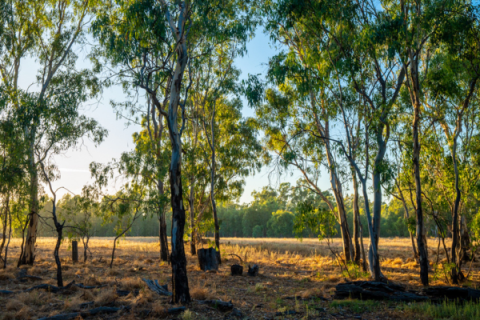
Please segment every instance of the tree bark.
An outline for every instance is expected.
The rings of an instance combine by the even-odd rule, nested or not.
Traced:
[[[459,212],[459,207],[461,199],[461,193],[459,187],[459,175],[456,156],[456,146],[457,148],[456,137],[458,135],[455,135],[452,150],[452,158],[454,167],[455,177],[455,188],[456,196],[454,205],[454,209],[452,219],[453,232],[452,237],[452,247],[451,251],[452,257],[452,261],[455,265],[451,272],[451,279],[454,284],[458,284],[458,277],[460,270],[456,270],[460,263],[456,260],[461,260],[461,257],[457,257],[457,248],[459,245],[459,234],[460,236],[459,227],[459,218],[458,220]]]
[[[189,11],[188,5],[184,2],[180,2],[179,7],[180,11],[178,21],[178,26],[172,29],[173,36],[177,39],[177,60],[170,90],[170,100],[168,110],[167,121],[172,148],[170,169],[169,167],[171,195],[172,220],[171,253],[172,279],[173,303],[181,303],[185,304],[191,301],[189,290],[183,237],[185,225],[185,208],[183,202],[183,192],[181,174],[181,133],[186,121],[184,117],[184,104],[182,107],[182,129],[178,129],[178,107],[180,104],[180,93],[183,76],[188,60],[185,31],[185,20]],[[167,9],[167,20],[171,19]]]
[[[420,275],[421,282],[424,286],[428,286],[428,259],[424,234],[424,222],[422,206],[422,197],[420,171],[420,153],[421,147],[419,141],[419,132],[420,110],[420,102],[417,95],[415,95],[413,130],[413,158],[414,176],[416,188],[416,227],[417,245],[419,253]]]
[[[36,238],[38,222],[38,211],[39,207],[38,192],[38,173],[35,161],[34,149],[35,135],[35,130],[32,130],[30,140],[31,138],[30,145],[28,156],[28,165],[30,176],[30,205],[29,222],[27,232],[26,240],[24,244],[23,252],[19,259],[18,265],[27,265],[25,264],[33,265],[35,258],[35,250]]]
[[[165,207],[163,204],[159,204],[159,231],[160,253],[160,260],[168,262],[169,260],[169,251],[168,247],[167,228],[165,214]],[[161,180],[158,184],[158,189],[161,196],[162,194],[163,197],[164,191],[164,185],[162,181]]]
[[[59,251],[63,234],[63,225],[57,222],[55,217],[55,221],[54,222],[56,227],[57,235],[57,240],[56,245],[54,250],[54,254],[55,262],[57,266],[57,286],[59,287],[63,287],[63,278],[62,274],[61,261],[59,257]]]
[[[406,201],[403,195],[403,193],[397,180],[395,178],[395,182],[398,192],[399,192],[399,196],[402,202],[403,207],[404,207],[405,214],[405,218],[408,222],[409,216],[409,212],[408,207],[406,203]],[[410,237],[412,245],[412,249],[413,257],[418,263],[418,256],[413,233],[409,230],[408,230]]]
[[[216,165],[215,142],[214,126],[215,122],[215,104],[212,112],[211,127],[211,145],[212,155],[211,159],[212,163],[211,170],[211,199],[212,209],[214,220],[214,226],[215,230],[214,231],[215,247],[218,264],[221,264],[220,242],[219,227],[219,223],[217,214],[217,210],[215,198],[215,187]]]
[[[3,256],[3,249],[5,245],[6,241],[7,233],[8,222],[9,202],[9,194],[7,194],[7,197],[5,202],[4,213],[3,229],[2,238],[2,242],[0,245],[0,261],[2,261],[5,259],[1,256]]]
[[[195,179],[193,176],[190,181],[190,188],[189,201],[190,221],[191,232],[190,239],[190,251],[192,256],[197,254],[196,253],[196,249],[195,232],[195,221],[194,200],[194,191]]]
[[[352,241],[347,221],[346,215],[343,195],[340,182],[338,178],[336,167],[328,145],[329,142],[326,142],[327,160],[329,165],[330,177],[330,181],[333,193],[336,201],[341,234],[343,242],[344,253],[346,262],[352,261],[353,255],[353,248]]]
[[[353,236],[355,249],[354,260],[357,265],[359,265],[361,257],[361,249],[359,239],[361,230],[360,227],[359,199],[358,188],[358,183],[356,175],[354,168],[352,168],[352,178],[354,194],[353,197]]]

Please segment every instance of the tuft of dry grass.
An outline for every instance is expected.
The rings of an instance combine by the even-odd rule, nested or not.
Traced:
[[[206,300],[208,296],[208,290],[205,288],[198,287],[194,287],[190,289],[190,294],[193,300]]]
[[[114,302],[118,299],[118,296],[116,292],[116,288],[114,287],[107,290],[105,290],[101,291],[97,296],[94,301],[96,306],[100,306]]]
[[[43,305],[45,301],[43,296],[41,292],[37,291],[33,291],[29,292],[26,292],[20,293],[15,297],[26,305],[32,305],[39,306]]]
[[[145,284],[141,279],[140,277],[136,277],[132,278],[131,277],[123,279],[122,279],[120,283],[121,289],[124,290],[132,291],[140,289],[144,287],[146,285]]]
[[[18,311],[22,309],[25,305],[23,302],[17,299],[9,299],[6,304],[6,309],[9,311]]]

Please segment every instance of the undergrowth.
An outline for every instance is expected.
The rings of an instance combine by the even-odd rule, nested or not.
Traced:
[[[435,320],[475,320],[480,319],[480,304],[473,302],[460,303],[456,302],[451,302],[445,301],[440,304],[435,304],[430,302],[418,303],[413,303],[405,306],[403,310],[414,315],[422,315]]]

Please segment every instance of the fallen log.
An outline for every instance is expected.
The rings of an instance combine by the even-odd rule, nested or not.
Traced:
[[[226,302],[219,300],[197,300],[196,302],[200,304],[206,304],[211,306],[222,311],[226,311],[234,309],[232,308],[234,307],[232,302]]]
[[[475,301],[480,301],[480,290],[473,289],[469,288],[451,287],[445,286],[439,286],[437,287],[432,287],[426,288],[422,290],[424,294],[428,295],[432,300],[443,300],[448,299],[446,300]]]
[[[86,286],[82,284],[75,284],[73,280],[72,282],[63,287],[58,287],[53,285],[47,284],[42,284],[20,291],[0,290],[0,294],[8,295],[20,293],[25,292],[30,292],[34,290],[45,290],[52,293],[58,293],[69,289],[72,287],[77,287],[83,289],[93,289],[107,287],[107,285],[90,286]],[[126,296],[132,293],[136,296],[140,293],[138,290],[131,291],[121,290],[116,290],[117,295],[122,296]]]
[[[163,286],[158,284],[158,280],[154,280],[154,281],[147,279],[142,278],[142,279],[147,285],[151,290],[161,295],[170,296],[172,296],[172,292],[169,292],[168,289],[168,284],[163,285]]]
[[[80,316],[83,318],[90,316],[92,316],[105,313],[114,313],[127,308],[121,307],[100,307],[87,311],[61,314],[49,317],[44,317],[37,320],[67,320],[74,319]]]
[[[336,291],[333,299],[345,299],[350,298],[362,300],[386,300],[408,302],[415,302],[428,300],[428,296],[423,296],[418,294],[406,291],[404,286],[396,284],[371,281],[357,281],[353,282],[341,283],[336,286]]]

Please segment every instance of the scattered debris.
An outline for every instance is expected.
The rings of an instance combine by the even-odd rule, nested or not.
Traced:
[[[90,316],[92,316],[105,313],[115,313],[121,310],[126,309],[125,307],[100,307],[87,311],[77,312],[71,313],[61,314],[49,317],[44,317],[37,320],[67,320],[74,319],[80,316],[80,317],[84,318]]]
[[[226,302],[219,300],[198,300],[197,303],[202,304],[206,304],[211,306],[222,311],[225,311],[232,310],[234,306],[233,305],[231,301],[230,302]]]
[[[159,295],[172,296],[172,292],[169,292],[168,289],[168,284],[163,285],[159,285],[158,280],[154,280],[154,281],[147,279],[142,278],[142,279],[147,285],[151,290],[159,294]]]

